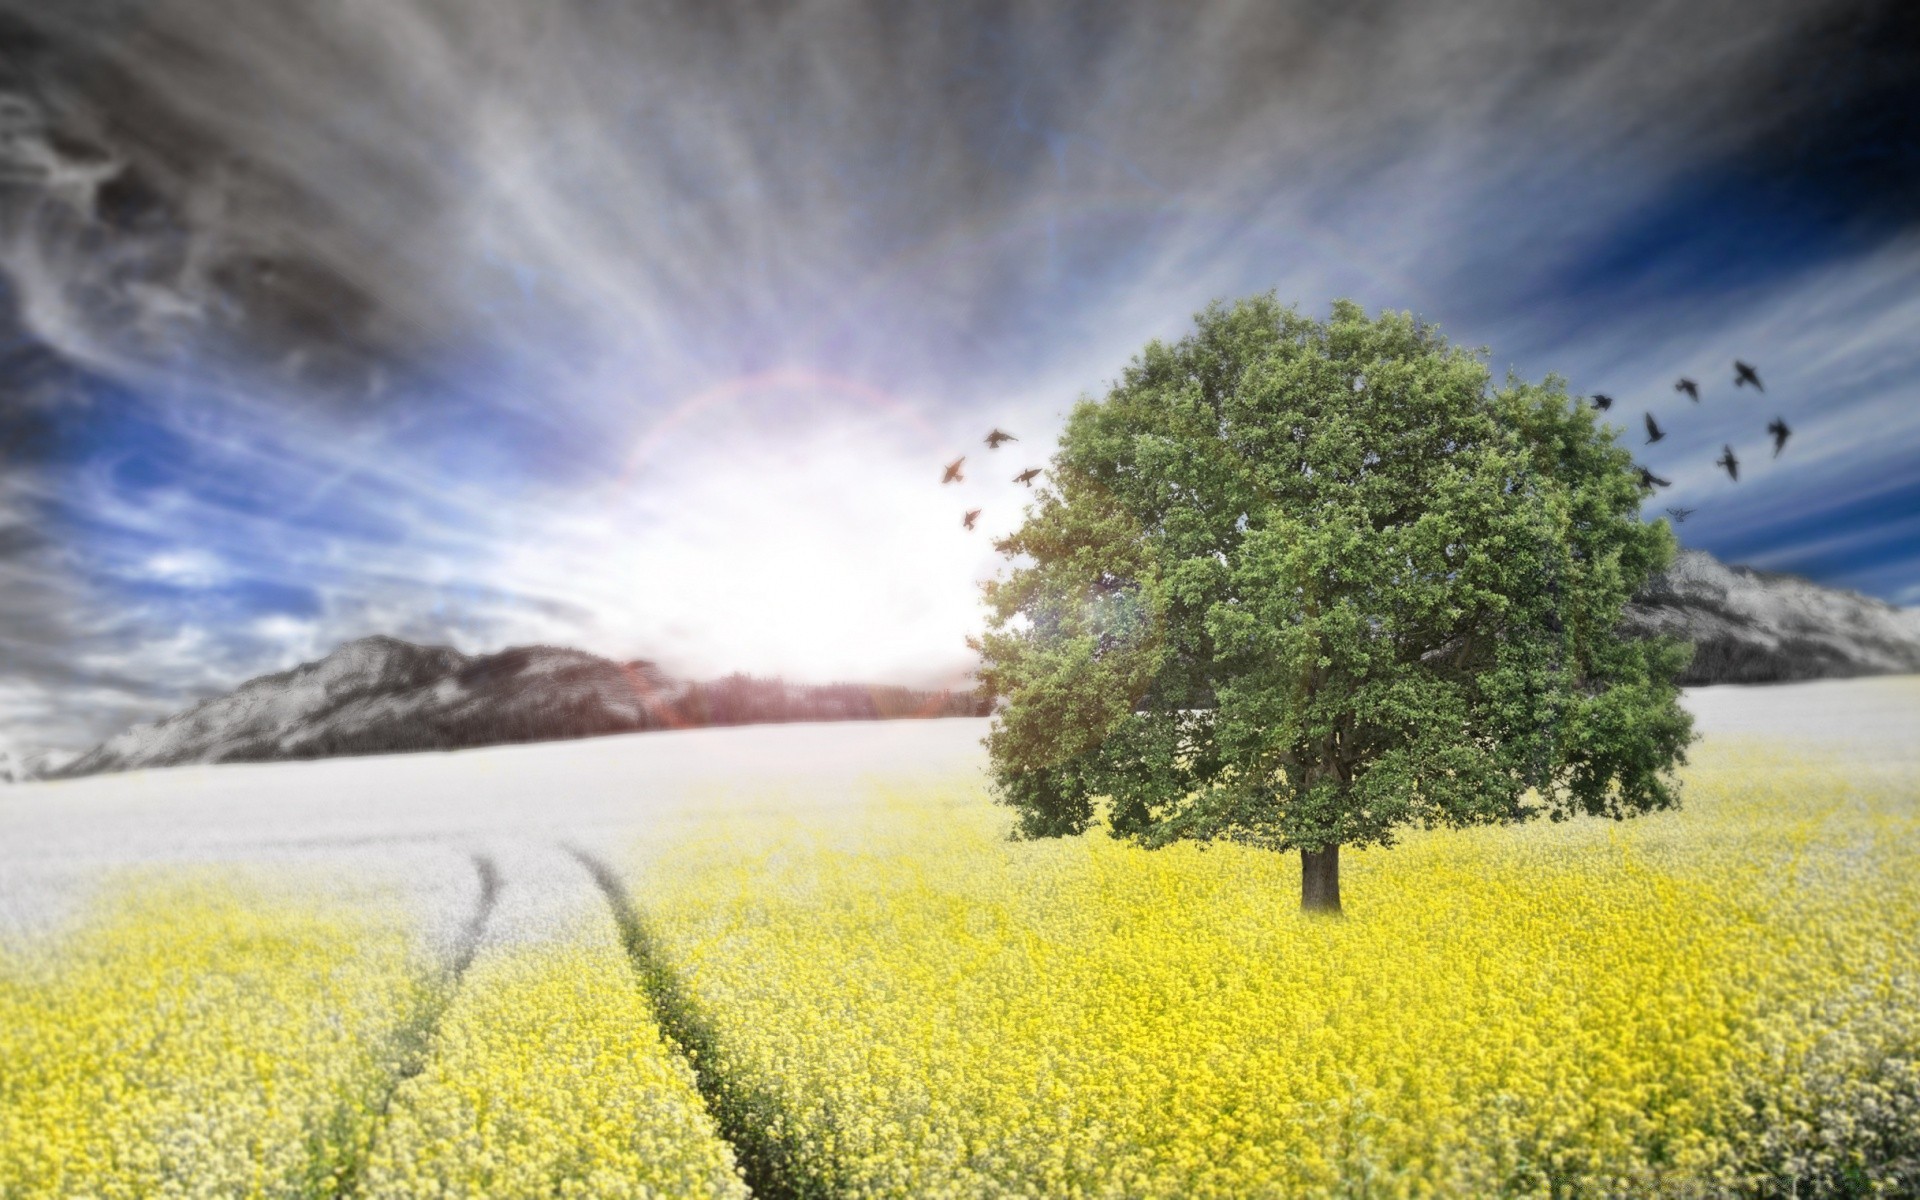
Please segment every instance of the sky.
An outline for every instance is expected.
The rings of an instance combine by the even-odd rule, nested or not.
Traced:
[[[1075,400],[1099,395],[1151,338],[1177,339],[1207,303],[1267,291],[1318,315],[1336,298],[1416,313],[1505,370],[1613,396],[1623,439],[1671,485],[1647,509],[1690,508],[1682,543],[1907,605],[1920,594],[1920,18],[1898,3],[1439,0],[953,3],[688,0],[0,0],[0,746],[71,749],[370,633],[486,651],[538,641],[656,662],[678,674],[965,685],[996,537],[1017,527],[1028,494],[1011,477],[1046,460]],[[1732,386],[1736,357],[1758,366],[1766,393]],[[1764,427],[1778,416],[1795,432],[1775,459]],[[1737,484],[1713,464],[1726,443],[1745,464]],[[943,464],[965,454],[964,483],[940,485]],[[997,425],[1020,439],[991,451],[980,440]],[[1643,411],[1670,434],[1642,447]],[[1700,381],[1699,405],[1672,389],[1681,375]]]

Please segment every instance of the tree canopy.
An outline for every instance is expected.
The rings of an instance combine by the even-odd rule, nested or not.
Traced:
[[[1338,911],[1338,847],[1390,844],[1401,826],[1463,826],[1585,814],[1624,817],[1677,804],[1673,771],[1692,735],[1674,680],[1691,650],[1682,642],[1629,640],[1616,633],[1625,601],[1674,554],[1669,526],[1638,519],[1646,489],[1629,453],[1559,379],[1494,381],[1482,354],[1451,346],[1434,327],[1400,312],[1373,317],[1344,300],[1319,322],[1267,295],[1209,307],[1177,344],[1150,343],[1101,400],[1083,399],[1071,414],[1043,488],[1017,531],[996,544],[1014,568],[987,586],[982,682],[1003,701],[987,740],[997,797],[1015,809],[1023,836],[1079,834],[1103,816],[1114,834],[1156,847],[1179,839],[1224,839],[1302,853],[1304,906]]]

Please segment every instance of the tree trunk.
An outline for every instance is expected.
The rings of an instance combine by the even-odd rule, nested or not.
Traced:
[[[1339,885],[1339,844],[1332,844],[1319,851],[1302,850],[1302,908],[1303,912],[1339,916],[1342,912]]]

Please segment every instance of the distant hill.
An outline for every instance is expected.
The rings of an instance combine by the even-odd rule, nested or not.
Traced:
[[[79,756],[70,752],[53,751],[25,752],[9,749],[0,749],[0,784],[22,783],[53,776]]]
[[[58,770],[28,771],[25,763],[5,764],[24,778],[36,774],[63,776],[190,763],[268,761],[475,747],[660,729],[779,722],[987,715],[988,705],[975,695],[850,684],[807,686],[737,675],[706,683],[674,680],[647,661],[618,663],[576,650],[535,645],[478,657],[383,636],[346,643],[320,661],[259,678],[173,717],[125,731]],[[1683,684],[1760,683],[1920,671],[1920,612],[1793,577],[1726,565],[1704,552],[1687,550],[1629,604],[1621,629],[1630,636],[1674,635],[1695,643],[1696,655]]]
[[[370,637],[345,644],[321,660],[244,683],[234,691],[171,717],[121,733],[52,774],[66,777],[136,768],[201,763],[272,761],[463,748],[672,728],[776,722],[985,715],[986,708],[972,693],[924,692],[901,687],[846,684],[807,686],[737,675],[710,682],[677,681],[646,661],[618,663],[576,650],[540,646],[470,657],[450,648],[421,646],[390,637]]]
[[[1727,565],[1703,551],[1682,550],[1670,569],[1654,578],[1628,606],[1622,630],[1635,636],[1673,635],[1695,643],[1695,658],[1682,682],[1688,685],[1780,682],[1876,674],[1920,672],[1920,610],[1900,608],[1856,593],[1824,587],[1799,577]]]

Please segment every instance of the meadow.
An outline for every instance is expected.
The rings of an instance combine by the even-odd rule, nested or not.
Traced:
[[[1837,1196],[1920,1195],[1920,761],[1899,718],[1893,754],[1822,751],[1713,719],[1685,774],[1685,808],[1647,818],[1410,835],[1396,848],[1349,855],[1344,920],[1301,917],[1297,858],[1226,846],[1139,850],[1102,836],[1015,844],[972,773],[867,771],[853,754],[806,786],[775,774],[686,785],[683,806],[612,822],[604,796],[587,817],[429,844],[461,871],[498,871],[499,891],[339,884],[340,864],[288,865],[236,850],[216,862],[148,862],[105,872],[60,916],[0,937],[0,1197],[235,1196]]]

